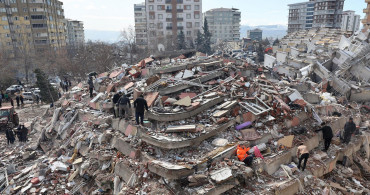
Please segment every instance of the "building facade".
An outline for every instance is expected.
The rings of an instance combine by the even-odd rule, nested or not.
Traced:
[[[367,6],[363,11],[366,15],[364,19],[362,21],[363,24],[366,29],[370,28],[370,0],[365,0],[365,3],[367,3]]]
[[[360,15],[356,15],[355,12],[356,11],[349,10],[348,11],[344,11],[342,17],[342,24],[341,29],[345,31],[350,31],[354,33],[355,32],[359,30],[360,26]]]
[[[202,29],[202,0],[145,0],[145,8],[140,4],[135,5],[135,23],[136,41],[144,46],[147,41],[147,49],[154,51],[166,51],[175,49],[177,41],[178,35],[182,30],[183,32],[188,46],[193,45],[198,32]],[[146,30],[144,27],[146,22]],[[143,13],[145,13],[145,18],[143,14]]]
[[[84,29],[84,25],[82,21],[72,20],[67,19],[66,22],[66,29],[67,33],[66,39],[67,45],[74,47],[78,47],[83,45],[85,42]]]
[[[143,4],[136,4],[134,5],[135,23],[135,33],[136,43],[139,47],[143,49],[147,47],[148,45],[148,40],[147,25],[146,8],[145,3],[141,3]]]
[[[341,28],[342,24],[342,16],[343,10],[344,0],[311,0],[307,2],[298,3],[294,4],[289,4],[288,33],[296,31],[305,29],[318,28]]]
[[[211,42],[216,43],[220,41],[239,41],[240,39],[240,31],[241,13],[238,9],[232,8],[231,9],[227,8],[216,8],[218,9],[213,9],[206,12],[204,16],[207,20],[209,28],[209,29],[212,34]]]
[[[247,33],[247,38],[249,38],[253,41],[262,41],[262,36],[263,32],[262,30],[257,28],[258,29],[248,30]]]
[[[66,34],[64,12],[62,7],[63,3],[58,0],[0,0],[0,45],[3,51],[9,51],[13,55],[17,55],[17,52],[23,52],[20,50],[25,50],[38,52],[42,52],[49,48],[57,49],[66,45]]]

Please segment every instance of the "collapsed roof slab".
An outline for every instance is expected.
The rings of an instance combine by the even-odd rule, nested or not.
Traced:
[[[186,112],[174,113],[160,113],[153,111],[147,112],[147,116],[149,120],[153,120],[162,122],[166,122],[182,120],[189,118],[198,114],[206,110],[211,107],[216,105],[224,101],[224,97],[221,96],[210,100],[206,103],[195,109],[191,111]]]
[[[178,141],[180,140],[170,140],[172,139],[164,136],[159,139],[159,138],[154,137],[147,134],[146,131],[141,128],[139,128],[138,134],[141,139],[151,145],[164,149],[176,149],[190,147],[199,145],[204,140],[214,136],[219,133],[224,131],[235,124],[235,120],[231,120],[226,124],[220,126],[213,130],[209,131],[204,134],[203,134],[196,138],[189,139]]]
[[[166,95],[174,93],[192,87],[192,85],[186,84],[178,84],[180,85],[170,86],[172,87],[167,87],[159,91],[160,95]],[[217,71],[206,75],[199,78],[194,79],[189,82],[192,82],[201,84],[202,83],[213,79],[218,77],[222,77],[224,74],[225,73],[221,71]]]

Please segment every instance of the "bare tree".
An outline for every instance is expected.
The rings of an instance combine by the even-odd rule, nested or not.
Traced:
[[[120,50],[118,54],[120,58],[123,58],[123,60],[130,64],[133,64],[148,56],[148,52],[147,49],[139,48],[136,42],[135,29],[131,26],[126,29],[124,29],[121,33],[120,40],[117,44],[119,50]]]
[[[27,30],[25,26],[23,26],[19,29],[17,29],[17,33],[18,35],[17,40],[18,40],[14,48],[15,50],[15,60],[17,60],[19,64],[23,66],[25,75],[26,82],[30,81],[29,80],[29,75],[32,70],[33,62],[35,58],[35,51],[34,44],[32,41],[32,36],[31,32]]]
[[[9,55],[8,51],[2,50],[0,52],[0,91],[2,91],[4,90],[15,82],[16,71],[13,62],[12,64],[12,59],[10,53]]]

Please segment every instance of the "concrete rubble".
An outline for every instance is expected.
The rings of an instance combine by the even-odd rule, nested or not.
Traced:
[[[365,73],[364,66],[369,66],[369,31],[356,34],[350,37],[328,29],[299,31],[284,38],[279,46],[273,48],[274,54],[266,56],[265,65],[257,65],[249,60],[236,60],[226,55],[220,56],[161,59],[148,58],[135,65],[117,67],[109,72],[101,73],[94,80],[94,98],[89,99],[87,82],[77,83],[70,92],[65,92],[54,108],[40,107],[43,113],[29,121],[31,135],[28,144],[7,147],[4,138],[0,141],[5,150],[1,155],[0,188],[2,194],[220,194],[348,194],[368,194],[370,188],[369,145],[370,137],[368,113],[362,109],[369,102],[369,73]],[[144,125],[138,126],[133,118],[126,120],[113,117],[112,97],[118,90],[131,95],[131,102],[143,94],[150,108],[145,117]],[[327,121],[337,136],[350,116],[354,118],[359,130],[348,145],[343,144],[335,137],[329,151],[325,153],[321,151],[323,147],[322,133],[315,133],[322,121]],[[255,158],[252,166],[248,167],[236,158],[235,151],[238,144],[250,145],[252,153],[255,145],[261,151],[263,158]],[[312,151],[306,169],[303,173],[297,169],[296,149],[301,141]]]

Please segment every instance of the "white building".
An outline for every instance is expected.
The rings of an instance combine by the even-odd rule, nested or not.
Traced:
[[[358,31],[360,27],[360,19],[361,21],[360,15],[357,15],[356,16],[355,11],[349,10],[348,11],[344,11],[342,17],[342,24],[341,29],[345,31],[349,31],[354,32]]]
[[[148,44],[148,40],[147,25],[146,8],[145,3],[140,3],[142,4],[134,4],[135,23],[135,32],[136,42],[138,46],[142,48],[146,48]]]
[[[85,42],[84,29],[84,25],[82,21],[73,20],[67,19],[66,22],[67,40],[66,38],[67,45],[71,46],[78,47],[84,44]]]
[[[212,43],[216,43],[219,41],[239,41],[240,39],[240,31],[241,13],[238,9],[232,8],[218,8],[216,9],[212,9],[208,11],[205,13],[205,17],[207,20],[209,27],[209,29],[212,35],[211,41]]]
[[[145,35],[147,39],[147,47],[153,51],[161,51],[172,50],[176,48],[177,36],[180,31],[183,31],[188,46],[193,45],[193,44],[198,32],[202,29],[202,0],[146,0],[145,3],[145,10],[139,10],[138,4],[135,7],[135,22],[135,31],[138,38],[137,41],[143,41],[145,44]],[[142,26],[144,23],[143,19],[146,19],[146,36]],[[141,15],[145,11],[145,18]],[[140,23],[140,19],[142,19]]]

